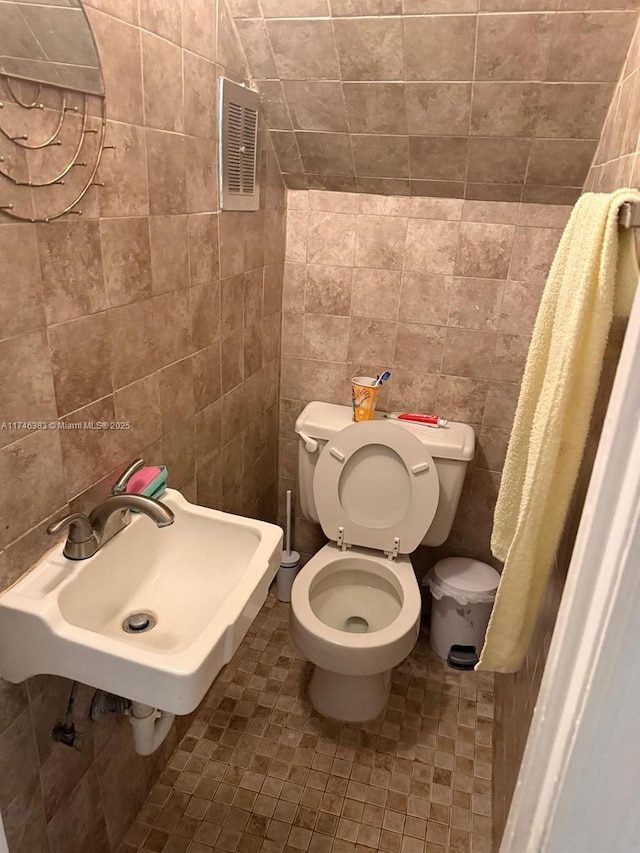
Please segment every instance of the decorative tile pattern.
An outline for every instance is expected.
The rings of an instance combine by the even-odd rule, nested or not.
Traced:
[[[253,75],[260,90],[287,187],[505,201],[572,203],[580,194],[637,18],[636,0],[531,0],[525,4],[517,0],[349,0],[292,3],[235,1],[231,9]]]
[[[253,853],[373,853],[490,853],[493,702],[493,674],[452,671],[431,651],[424,631],[411,655],[394,671],[391,695],[383,716],[368,724],[341,724],[322,717],[310,707],[304,691],[311,668],[294,646],[288,633],[288,607],[270,595],[235,656],[214,683],[195,720],[127,834],[119,853]]]

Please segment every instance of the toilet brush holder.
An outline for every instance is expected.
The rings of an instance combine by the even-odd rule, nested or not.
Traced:
[[[276,590],[277,598],[283,602],[291,602],[291,589],[296,576],[300,569],[300,556],[298,552],[294,551],[288,552],[282,551],[282,561],[276,577]]]
[[[286,519],[285,540],[286,548],[282,551],[280,568],[277,573],[276,580],[276,589],[277,597],[280,601],[287,602],[291,602],[291,591],[294,580],[300,568],[300,554],[291,549],[292,494],[291,490],[287,490],[286,495]]]

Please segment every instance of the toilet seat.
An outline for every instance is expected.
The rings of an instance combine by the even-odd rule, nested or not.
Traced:
[[[438,506],[440,489],[439,480],[434,461],[422,442],[409,431],[386,420],[351,424],[329,441],[321,453],[316,466],[313,487],[318,517],[326,535],[341,546],[353,545],[376,549],[392,556],[411,553],[418,546],[432,522]],[[394,507],[391,513],[380,510],[384,505]]]

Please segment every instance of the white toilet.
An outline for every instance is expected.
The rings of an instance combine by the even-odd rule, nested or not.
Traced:
[[[387,704],[392,670],[412,651],[418,637],[421,609],[420,590],[408,555],[421,543],[434,546],[443,543],[450,532],[463,484],[467,463],[473,457],[475,444],[474,430],[468,425],[450,422],[446,428],[431,429],[381,418],[368,422],[353,424],[351,407],[312,402],[303,410],[294,427],[299,437],[299,485],[301,508],[306,518],[320,523],[330,541],[302,569],[294,582],[291,598],[291,632],[298,649],[315,665],[309,687],[310,701],[319,712],[338,721],[364,721],[376,718]]]

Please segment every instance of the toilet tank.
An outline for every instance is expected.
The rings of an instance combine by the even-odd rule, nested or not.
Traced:
[[[475,433],[470,425],[450,421],[448,426],[436,429],[397,422],[398,428],[409,430],[421,441],[434,460],[439,477],[440,493],[438,507],[432,523],[420,544],[436,547],[445,541],[450,532],[458,505],[468,463],[473,457],[475,449]],[[305,408],[296,421],[295,430],[299,437],[298,468],[299,497],[304,517],[319,524],[313,491],[313,480],[317,461],[325,445],[335,434],[353,423],[352,407],[312,401]],[[383,419],[383,414],[378,414],[375,419]]]

